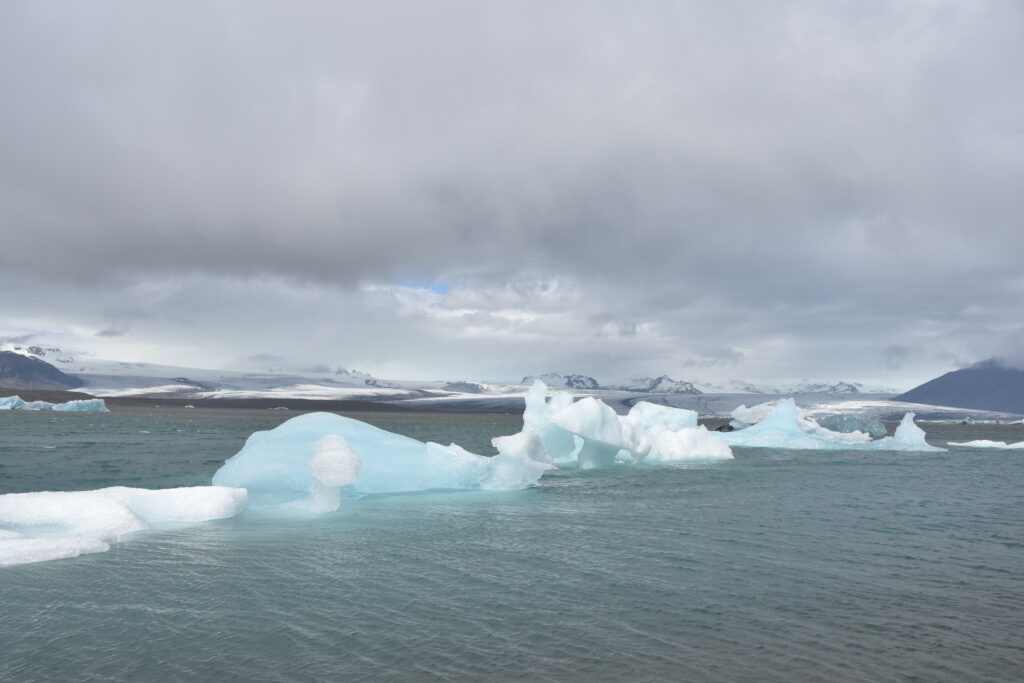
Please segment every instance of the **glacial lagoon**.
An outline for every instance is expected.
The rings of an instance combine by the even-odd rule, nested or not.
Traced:
[[[929,453],[733,448],[733,460],[584,470],[560,464],[530,488],[370,495],[343,501],[336,512],[299,518],[244,511],[233,518],[144,529],[102,553],[0,569],[0,679],[479,680],[1013,680],[1024,666],[1024,452],[953,446],[947,442],[1024,441],[1023,425],[924,424],[929,442],[949,450]],[[251,433],[276,427],[295,413],[257,410],[124,408],[109,414],[25,413],[0,415],[0,493],[91,490],[111,486],[161,489],[204,485]],[[351,415],[396,433],[492,456],[491,438],[521,429],[521,415],[411,413]]]

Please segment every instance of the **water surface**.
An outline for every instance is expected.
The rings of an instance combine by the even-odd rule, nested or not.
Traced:
[[[304,520],[244,516],[190,527],[142,532],[104,554],[0,569],[0,680],[60,679],[379,680],[1019,680],[1024,661],[1024,452],[961,449],[932,454],[736,450],[736,461],[689,467],[624,467],[598,473],[561,470],[544,477],[537,488],[515,492],[436,492],[363,498],[328,516]],[[253,430],[271,428],[296,412],[145,408],[97,414],[0,414],[0,492],[88,489],[112,485],[159,487],[204,484]],[[489,452],[489,437],[519,430],[519,416],[379,413],[355,416],[407,435]],[[1024,426],[925,425],[932,443],[978,439],[1024,441]]]

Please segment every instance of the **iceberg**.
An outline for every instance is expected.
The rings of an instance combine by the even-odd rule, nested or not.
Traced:
[[[98,399],[74,400],[63,403],[54,404],[51,410],[63,412],[109,412],[104,400]]]
[[[951,446],[1008,450],[1024,450],[1024,441],[1009,444],[1002,441],[980,440],[974,440],[967,442],[946,442]]]
[[[527,393],[523,427],[539,434],[544,447],[555,464],[575,464],[581,469],[598,469],[621,463],[700,461],[733,459],[730,447],[697,423],[697,412],[640,401],[633,405],[627,415],[620,416],[610,406],[592,396],[574,402],[570,393],[556,392],[550,399],[546,398],[547,387],[538,379]]]
[[[673,431],[665,431],[656,435],[651,449],[642,461],[662,463],[672,462],[726,460],[734,458],[731,448],[727,443],[710,432],[703,425],[698,427],[688,427]]]
[[[620,451],[627,450],[619,417],[614,410],[596,398],[587,397],[564,408],[550,417],[550,423],[573,435],[579,447],[573,449],[575,457],[580,469],[591,469],[605,467],[612,465]]]
[[[545,450],[557,465],[575,462],[577,452],[582,446],[582,440],[574,437],[571,433],[550,422],[551,417],[573,403],[573,395],[567,392],[555,392],[550,398],[546,397],[547,387],[542,380],[536,380],[528,391],[525,397],[525,407],[523,416],[524,430],[531,430],[537,434]]]
[[[240,451],[216,471],[211,482],[215,485],[248,489],[251,508],[289,509],[325,512],[337,509],[343,493],[350,495],[406,492],[436,489],[520,489],[533,485],[551,465],[539,437],[501,438],[494,440],[500,455],[487,457],[471,453],[455,444],[424,443],[408,437],[392,433],[354,419],[323,412],[302,415],[291,419],[272,430],[252,433]]]
[[[823,428],[838,433],[847,433],[858,432],[865,433],[876,439],[887,436],[887,430],[885,426],[880,420],[859,418],[849,415],[835,414],[819,418],[815,421]]]
[[[69,412],[109,412],[103,399],[93,399],[75,400],[56,404],[44,401],[36,401],[26,402],[18,396],[0,398],[0,410],[48,411]]]
[[[893,435],[874,440],[867,433],[856,431],[848,433],[835,432],[822,427],[812,419],[803,417],[794,400],[790,398],[774,403],[770,413],[754,425],[737,431],[719,434],[719,438],[733,446],[767,448],[830,450],[864,450],[928,452],[946,450],[926,443],[924,431],[913,422],[914,413],[907,413]]]
[[[9,396],[7,397],[0,397],[0,410],[17,410],[26,404],[19,396]]]
[[[186,524],[232,517],[244,507],[247,495],[245,490],[215,486],[200,486],[157,490],[117,487],[88,491],[19,493],[0,495],[0,567],[64,558],[105,551],[128,534],[161,525]]]

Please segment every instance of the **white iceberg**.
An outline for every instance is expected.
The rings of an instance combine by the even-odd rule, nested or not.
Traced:
[[[994,449],[1009,450],[1024,450],[1024,441],[1009,444],[1003,441],[981,440],[974,440],[967,442],[948,442],[948,445],[961,447]]]
[[[587,397],[564,408],[550,417],[550,423],[577,437],[574,441],[578,444],[578,448],[574,448],[573,453],[581,470],[611,466],[619,452],[628,448],[623,438],[623,432],[619,417],[614,410],[599,400],[592,397]]]
[[[0,567],[71,557],[108,550],[111,544],[122,540],[127,534],[156,526],[197,522],[232,517],[245,506],[246,490],[216,486],[202,486],[156,490],[120,487],[74,492],[37,492],[0,495]]]
[[[617,462],[673,462],[693,460],[721,460],[734,458],[729,446],[703,427],[697,427],[697,412],[640,401],[633,405],[627,415],[621,416],[599,399],[588,397],[573,403],[571,394],[557,391],[550,399],[546,398],[546,386],[538,379],[527,393],[524,420],[525,427],[538,433],[546,450],[557,464],[573,463],[582,469],[606,468]]]
[[[541,446],[529,439],[494,440],[500,455],[493,457],[478,456],[454,444],[425,443],[383,430],[363,422],[329,413],[311,413],[290,419],[273,430],[253,433],[239,452],[227,461],[213,476],[213,484],[248,489],[252,507],[304,509],[319,513],[336,509],[344,487],[352,495],[419,491],[434,489],[519,489],[535,484],[543,472],[551,467]]]

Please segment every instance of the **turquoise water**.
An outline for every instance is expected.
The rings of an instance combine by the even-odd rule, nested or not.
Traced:
[[[1024,650],[1024,453],[960,449],[933,455],[736,450],[736,461],[700,466],[553,472],[527,491],[432,493],[368,497],[313,521],[242,517],[190,527],[141,532],[106,553],[0,569],[0,680],[754,680],[1021,680]],[[272,427],[296,413],[263,411],[124,409],[108,415],[0,414],[0,492],[88,489],[112,485],[159,487],[203,484],[251,431]],[[518,415],[378,414],[356,416],[416,438],[455,443],[486,453],[490,437],[519,429]],[[1024,441],[1024,426],[925,425],[932,443],[978,439]]]

